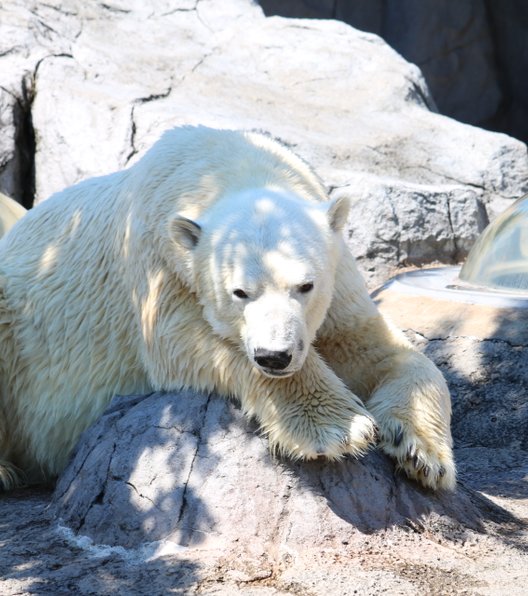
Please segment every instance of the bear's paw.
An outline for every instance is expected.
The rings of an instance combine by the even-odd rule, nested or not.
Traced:
[[[272,433],[268,435],[272,449],[291,459],[298,460],[311,460],[323,458],[333,461],[342,459],[346,454],[361,458],[377,441],[377,427],[371,415],[355,414],[352,418],[348,417],[338,421],[328,422],[321,422],[314,424],[299,424],[297,428],[291,427],[292,432],[284,433],[279,437]]]
[[[456,483],[456,471],[451,448],[437,437],[428,437],[423,433],[415,432],[411,425],[395,417],[378,420],[380,431],[379,447],[396,461],[397,468],[405,472],[408,477],[417,481],[425,487],[435,490],[454,490]]]

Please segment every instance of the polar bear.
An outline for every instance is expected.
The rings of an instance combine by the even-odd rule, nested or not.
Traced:
[[[26,213],[26,209],[20,204],[4,194],[0,192],[0,238],[5,235],[14,224]]]
[[[341,233],[349,212],[349,200],[343,196],[330,200],[321,181],[308,165],[283,145],[262,133],[181,126],[168,132],[132,167],[110,175],[87,180],[56,194],[27,213],[0,243],[0,481],[4,489],[52,478],[61,472],[82,431],[99,417],[113,396],[189,387],[236,397],[247,414],[257,419],[275,452],[294,459],[327,458],[334,461],[347,454],[362,455],[376,440],[408,476],[433,489],[452,489],[456,483],[450,432],[450,398],[444,379],[436,367],[387,324],[370,298]]]

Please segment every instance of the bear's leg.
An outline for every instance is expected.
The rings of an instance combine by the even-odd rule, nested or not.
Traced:
[[[11,462],[0,459],[0,492],[9,491],[24,486],[25,484],[23,480],[23,473],[13,464]]]
[[[336,276],[336,283],[333,301],[318,335],[316,347],[335,372],[352,390],[362,397],[368,409],[374,416],[379,427],[380,448],[396,459],[398,467],[425,486],[437,489],[455,489],[456,476],[450,429],[451,405],[449,391],[441,373],[432,362],[413,348],[401,333],[391,328],[381,315],[370,298],[350,252],[345,248]]]
[[[425,356],[410,349],[401,348],[398,352],[388,356],[386,361],[378,366],[381,381],[367,401],[367,406],[378,422],[380,429],[380,445],[384,451],[395,458],[399,468],[403,469],[408,476],[431,488],[455,489],[456,473],[453,457],[450,428],[451,406],[448,388],[439,370]]]
[[[10,440],[9,425],[10,420],[6,414],[11,412],[11,422],[14,415],[6,403],[6,392],[9,391],[7,379],[7,373],[15,352],[15,348],[12,340],[11,321],[10,313],[5,303],[3,287],[5,281],[0,275],[0,492],[14,489],[24,484],[24,476],[21,470],[11,461],[12,451],[12,445]]]
[[[357,457],[365,453],[376,439],[377,431],[373,418],[358,399],[329,368],[312,347],[309,352],[303,368],[291,377],[280,380],[266,378],[253,369],[247,371],[250,382],[241,387],[242,405],[249,414],[256,416],[268,437],[271,449],[294,459],[312,459],[322,456],[332,460],[339,459],[347,453]]]
[[[11,490],[24,485],[23,473],[11,461],[11,450],[9,447],[9,437],[6,418],[0,402],[0,492]]]

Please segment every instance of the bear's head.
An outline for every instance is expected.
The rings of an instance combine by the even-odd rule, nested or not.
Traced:
[[[169,224],[172,239],[187,251],[186,276],[202,306],[204,316],[216,334],[244,349],[251,363],[267,377],[287,377],[300,369],[332,300],[335,272],[343,242],[341,232],[349,211],[349,200],[344,196],[325,203],[307,201],[291,193],[272,189],[254,189],[231,195],[217,202],[196,221],[177,215]]]

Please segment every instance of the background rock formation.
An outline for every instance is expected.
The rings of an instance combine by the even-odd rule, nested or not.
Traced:
[[[441,113],[467,123],[510,134],[526,142],[528,138],[528,89],[525,73],[528,62],[528,44],[526,40],[528,9],[524,2],[517,0],[472,0],[464,2],[444,0],[259,0],[267,15],[280,15],[289,17],[328,18],[339,19],[359,29],[379,35],[406,59],[420,67]]]
[[[357,31],[340,22],[265,18],[259,6],[248,0],[181,0],[177,3],[160,0],[146,4],[113,0],[107,3],[9,0],[2,5],[2,37],[0,41],[0,121],[3,133],[0,148],[0,190],[27,205],[85,177],[107,173],[123,167],[139,157],[164,129],[183,123],[201,123],[214,126],[263,129],[282,139],[315,167],[333,192],[349,192],[356,201],[348,231],[350,244],[372,286],[396,266],[440,261],[451,263],[460,260],[489,219],[528,189],[528,163],[525,145],[510,138],[464,125],[434,113],[435,105],[419,70],[390,49],[379,37]]]

